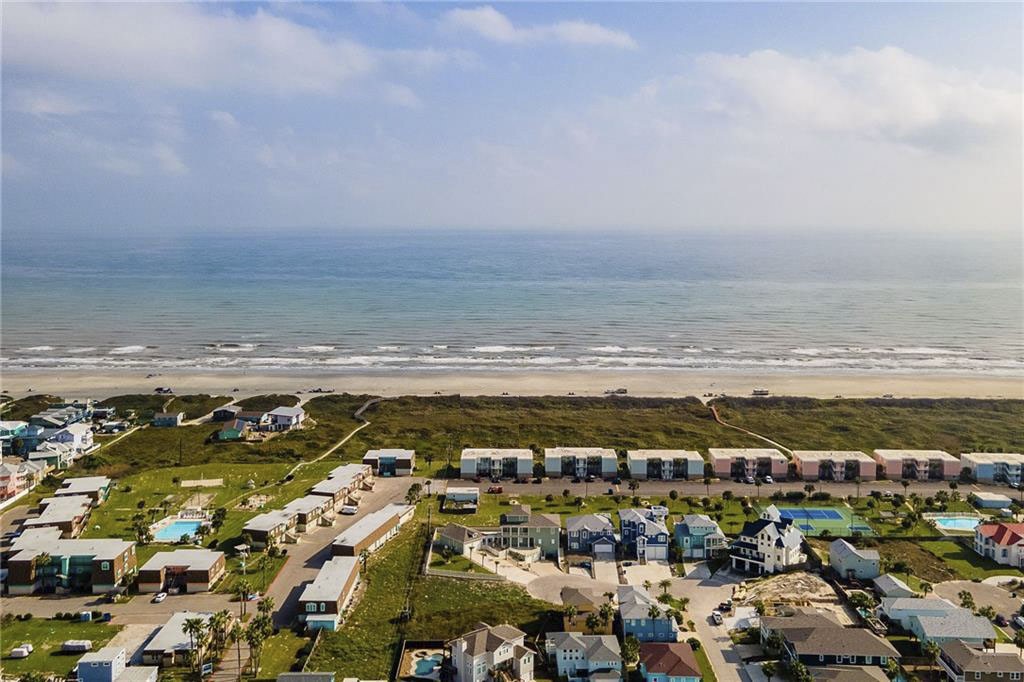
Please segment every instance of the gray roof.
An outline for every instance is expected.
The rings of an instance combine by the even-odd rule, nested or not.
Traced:
[[[467,645],[466,651],[469,656],[474,657],[489,652],[495,651],[504,644],[526,637],[524,632],[510,625],[506,624],[495,626],[490,626],[485,623],[478,623],[476,628],[453,641],[465,641]]]
[[[856,557],[864,560],[873,561],[880,561],[880,556],[878,551],[873,549],[858,549],[844,539],[837,539],[832,542],[829,547],[830,556],[835,557],[840,560],[844,560],[850,557]]]
[[[484,534],[481,532],[463,525],[454,523],[450,523],[440,529],[440,535],[460,543],[464,543],[478,539]]]
[[[300,601],[337,601],[342,595],[342,591],[349,578],[359,570],[359,559],[355,557],[338,556],[324,563],[314,580],[304,588],[300,596]]]
[[[269,532],[282,525],[286,525],[296,516],[297,512],[293,510],[273,510],[258,515],[249,520],[242,529],[245,531],[256,531]]]
[[[383,457],[392,457],[399,460],[406,459],[410,459],[415,456],[415,451],[411,450],[394,448],[387,448],[381,449],[368,450],[365,457],[376,459]]]
[[[408,505],[390,504],[380,510],[367,514],[337,536],[333,542],[334,545],[341,545],[352,546],[356,545],[382,527],[394,521],[395,517],[402,515],[412,507]]]
[[[98,492],[102,489],[110,486],[112,482],[111,479],[105,476],[93,476],[89,477],[81,477],[65,479],[59,490],[55,491],[55,495],[61,496],[83,494],[94,492]]]
[[[644,587],[634,585],[618,586],[619,613],[623,619],[644,619],[649,618],[649,611],[651,606],[657,606],[664,615],[667,607],[657,602]]]
[[[291,407],[280,406],[267,413],[272,416],[297,417],[303,416],[306,412],[299,406]]]
[[[930,613],[946,613],[952,611],[960,610],[960,607],[944,599],[936,598],[897,597],[895,598],[883,598],[881,601],[881,610],[888,615],[890,612],[898,610],[908,610],[925,612]]]
[[[996,639],[996,634],[990,621],[986,618],[974,615],[970,610],[957,608],[959,609],[940,615],[914,615],[909,618],[919,622],[922,634],[928,639],[945,638],[956,638],[966,640],[979,640]]]
[[[92,507],[92,500],[86,495],[65,495],[64,496],[45,498],[40,503],[42,510],[38,517],[26,519],[22,524],[28,527],[53,525],[70,522],[76,518],[88,514]]]
[[[808,669],[814,680],[821,680],[831,682],[889,682],[889,679],[880,667],[874,666],[831,665],[826,667],[809,667]]]
[[[620,523],[630,522],[639,523],[645,523],[648,527],[645,535],[652,535],[658,533],[669,533],[664,523],[655,516],[649,510],[643,509],[619,509]]]
[[[571,516],[566,519],[566,531],[573,532],[584,530],[591,532],[614,532],[614,525],[608,515],[604,514],[584,514],[586,515]]]
[[[142,566],[141,570],[157,570],[169,566],[184,566],[191,570],[209,570],[224,556],[223,552],[205,549],[178,549],[176,550],[156,553]]]
[[[184,622],[191,618],[200,618],[205,622],[209,620],[212,614],[207,612],[200,613],[198,612],[182,611],[174,613],[151,640],[144,647],[145,652],[187,651],[191,649],[189,636],[183,632]]]
[[[998,653],[990,651],[983,651],[971,646],[960,640],[952,640],[940,645],[944,654],[966,673],[980,672],[984,674],[1011,673],[1024,673],[1024,662],[1017,653],[1009,652]]]
[[[569,649],[582,650],[588,662],[601,662],[621,660],[620,647],[617,638],[613,635],[586,635],[575,632],[555,632],[546,634],[548,642],[557,650]]]
[[[322,495],[315,495],[311,494],[291,501],[284,506],[282,511],[307,514],[322,508],[324,509],[329,508],[332,503],[331,500]]]
[[[886,640],[863,628],[833,626],[825,627],[786,630],[784,636],[798,655],[842,655],[898,657],[898,651]]]
[[[878,591],[885,597],[893,598],[909,594],[915,593],[907,584],[892,574],[884,574],[872,580]]]

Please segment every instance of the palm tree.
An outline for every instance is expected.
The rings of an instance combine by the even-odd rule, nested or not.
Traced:
[[[273,597],[266,596],[260,600],[257,605],[258,613],[262,615],[271,615],[273,611],[275,603]]]
[[[902,481],[901,479],[901,484],[904,490],[904,496],[906,496],[906,492],[910,484],[909,480],[904,479]]]
[[[933,591],[933,587],[931,583],[922,581],[920,584],[920,588],[923,594],[926,596]]]
[[[756,497],[759,501],[760,493],[760,489],[763,484],[762,478],[756,478],[754,483],[756,490]]]
[[[609,604],[613,602],[615,597],[615,593],[610,591],[608,591],[603,593],[603,595],[606,599]]]
[[[610,622],[614,614],[614,609],[610,603],[606,603],[601,605],[598,613],[603,623],[606,625]]]
[[[198,648],[197,639],[205,632],[206,623],[202,618],[196,617],[184,619],[182,627],[183,632],[189,636],[190,648],[190,670],[195,671],[196,667]]]
[[[1024,630],[1018,629],[1015,633],[1013,640],[1013,644],[1017,647],[1019,651],[1019,655],[1024,655]]]
[[[367,561],[370,555],[368,550],[364,549],[359,553],[359,558],[361,566],[361,571],[365,572],[366,570]]]
[[[661,609],[656,605],[652,604],[649,609],[648,613],[648,617],[653,620],[655,620],[661,617],[662,613]]]
[[[862,479],[859,475],[854,478],[854,482],[856,486],[856,500],[859,502]]]
[[[574,605],[570,604],[565,606],[563,612],[570,625],[575,624],[575,618],[578,613],[578,608]]]
[[[937,669],[939,657],[941,653],[941,649],[937,643],[933,641],[929,641],[922,647],[924,652],[929,660],[932,667]]]
[[[670,579],[667,578],[659,581],[658,586],[663,590],[663,594],[667,594],[668,589],[671,587],[672,583]]]
[[[776,672],[776,665],[774,661],[767,661],[762,664],[761,669],[768,682],[772,682],[771,681]]]
[[[643,582],[643,586],[646,591],[649,591],[652,586],[652,584],[650,580],[644,580]]]
[[[35,557],[34,562],[35,572],[40,573],[42,569],[48,568],[53,562],[52,556],[47,552],[42,552]],[[44,589],[46,585],[46,575],[42,576],[42,581]]]
[[[703,479],[703,482],[706,488],[706,496],[710,498],[710,485],[713,479],[709,476],[705,476]]]
[[[240,601],[240,615],[244,617],[246,610],[246,603],[253,590],[251,582],[247,579],[243,578],[236,583],[235,592]]]
[[[601,628],[602,622],[598,614],[592,612],[587,617],[585,621],[586,626],[591,634],[596,634],[597,630]]]

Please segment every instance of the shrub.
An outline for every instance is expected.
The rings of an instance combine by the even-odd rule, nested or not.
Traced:
[[[554,500],[553,494],[548,493],[545,497],[545,501],[548,503],[552,503]]]
[[[679,495],[677,491],[675,490],[671,490],[669,494],[669,498],[674,501],[678,499]]]
[[[700,641],[696,638],[692,638],[687,639],[687,643],[690,645],[691,649],[695,651],[700,650],[701,646]]]

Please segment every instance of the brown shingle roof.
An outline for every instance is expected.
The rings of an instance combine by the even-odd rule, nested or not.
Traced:
[[[640,649],[639,660],[645,667],[647,671],[666,675],[670,677],[701,677],[700,668],[690,644],[680,642],[666,643],[647,642],[641,644]]]
[[[1017,654],[1010,652],[1001,653],[982,651],[968,645],[960,640],[952,640],[942,645],[942,653],[966,673],[980,672],[984,674],[1001,673],[1024,673],[1024,662]]]

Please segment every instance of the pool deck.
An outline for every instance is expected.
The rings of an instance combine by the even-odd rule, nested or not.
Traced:
[[[406,650],[403,654],[402,660],[399,667],[401,679],[439,680],[439,668],[434,672],[428,675],[416,675],[416,662],[428,656],[440,655],[443,659],[443,650],[434,648],[417,648]]]

